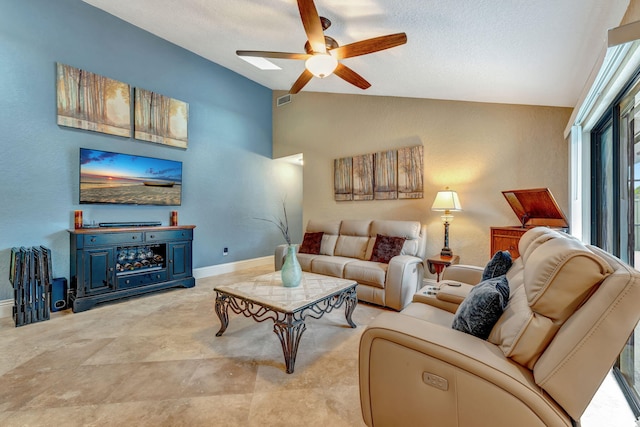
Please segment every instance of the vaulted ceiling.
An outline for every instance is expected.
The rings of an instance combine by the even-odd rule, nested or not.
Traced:
[[[573,107],[605,44],[607,29],[618,26],[629,4],[628,0],[350,0],[314,0],[318,13],[333,22],[325,32],[342,45],[391,33],[405,32],[409,41],[404,45],[368,55],[342,60],[346,64],[373,85],[364,92],[334,75],[322,79],[314,78],[302,91],[357,94]],[[304,60],[271,59],[281,70],[260,70],[236,56],[235,50],[260,50],[304,53],[305,36],[296,0],[82,0],[130,23],[242,75],[273,90],[288,90],[304,69]]]

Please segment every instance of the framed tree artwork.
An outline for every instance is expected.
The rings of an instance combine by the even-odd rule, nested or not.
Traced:
[[[334,160],[334,188],[335,200],[342,201],[413,199],[423,198],[424,166],[424,149],[421,145],[344,158]]]
[[[375,199],[384,200],[397,199],[398,190],[397,185],[397,150],[389,150],[375,153],[375,174],[374,191]]]
[[[398,149],[398,199],[410,199],[423,198],[423,185],[424,169],[423,146],[419,146],[407,147]]]
[[[130,85],[68,65],[56,63],[57,122],[59,125],[127,137],[131,136],[130,93]]]
[[[374,180],[373,174],[374,166],[374,154],[365,154],[367,155],[353,156],[353,200],[374,200],[374,188],[373,190]]]
[[[134,127],[134,137],[137,139],[171,146],[186,149],[188,145],[188,115],[189,107],[187,103],[145,89],[135,88],[134,114],[135,118]]]
[[[334,197],[336,201],[342,201],[353,200],[353,186],[352,182],[353,176],[353,158],[350,157],[346,158],[334,159]]]

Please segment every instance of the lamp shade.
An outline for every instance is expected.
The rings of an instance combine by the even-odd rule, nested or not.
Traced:
[[[312,56],[306,60],[305,65],[306,69],[310,72],[315,76],[319,78],[323,78],[333,73],[337,66],[338,62],[336,58],[329,54],[317,53]]]
[[[454,191],[448,190],[443,191],[439,191],[437,194],[431,209],[434,211],[461,211],[461,205],[457,193]]]

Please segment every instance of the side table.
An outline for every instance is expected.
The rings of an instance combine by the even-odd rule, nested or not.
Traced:
[[[427,258],[427,262],[428,270],[433,274],[437,274],[437,282],[439,282],[441,273],[443,272],[445,268],[453,264],[459,264],[459,255],[447,256],[443,256],[439,254],[434,256]]]

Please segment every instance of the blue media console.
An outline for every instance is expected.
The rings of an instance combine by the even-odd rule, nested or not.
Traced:
[[[99,303],[115,300],[171,287],[192,287],[196,284],[192,274],[192,243],[194,226],[168,226],[70,229],[70,281],[68,300],[74,312],[84,311]]]

